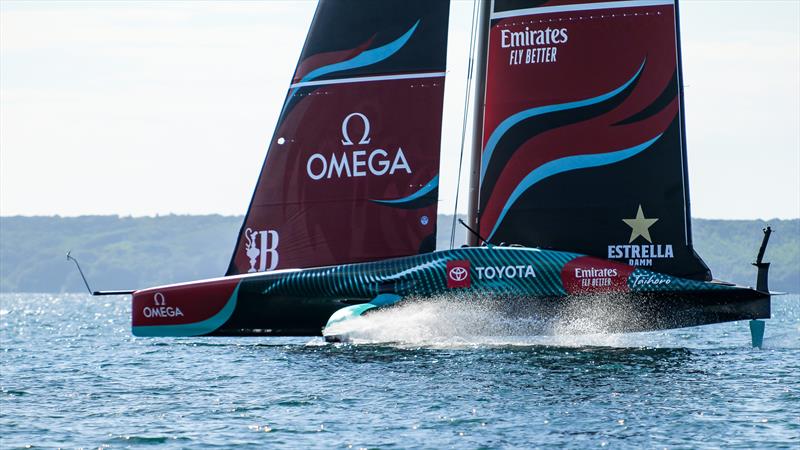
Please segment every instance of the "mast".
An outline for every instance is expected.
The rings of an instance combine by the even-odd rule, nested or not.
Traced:
[[[676,0],[674,5],[675,9],[675,29],[677,56],[677,67],[680,125],[680,132],[682,136],[681,143],[683,170],[683,176],[685,211],[685,225],[686,245],[693,249],[691,222],[691,215],[689,189],[687,150],[687,143],[685,113],[685,103],[682,58],[680,27],[680,19],[679,2]]]
[[[488,34],[490,26],[490,15],[493,0],[477,0],[479,9],[477,36],[476,58],[472,61],[476,63],[475,92],[473,106],[472,143],[471,147],[469,193],[468,206],[468,226],[479,230],[478,217],[480,170],[483,141],[483,128],[488,47]],[[476,247],[479,243],[477,235],[470,232],[467,236],[467,245]]]

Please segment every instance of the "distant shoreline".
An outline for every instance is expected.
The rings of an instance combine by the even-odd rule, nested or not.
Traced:
[[[79,259],[95,289],[127,289],[214,277],[225,273],[244,216],[170,214],[138,217],[113,215],[57,216],[0,216],[0,292],[38,292],[47,293],[86,292],[74,266],[65,260],[68,249]],[[715,278],[747,285],[755,285],[755,270],[751,265],[761,240],[761,228],[769,224],[775,229],[765,258],[772,263],[769,286],[776,291],[800,292],[800,219],[743,220],[739,219],[692,219],[694,248],[710,267]],[[453,216],[442,213],[439,217],[437,248],[448,248]],[[459,226],[456,237],[457,246],[464,241],[465,231]]]
[[[23,214],[8,214],[0,215],[0,220],[4,219],[19,218],[48,218],[75,219],[91,217],[112,217],[124,219],[148,219],[168,217],[212,217],[235,218],[243,219],[244,215],[214,213],[195,214],[191,213],[170,213],[150,215],[110,214],[93,214],[88,214],[72,215],[50,214],[35,214],[31,215]],[[791,221],[800,220],[800,217],[793,217],[789,218],[775,217],[766,219],[760,218],[719,218],[693,217],[692,220],[711,221],[724,221],[728,222],[745,221]],[[438,217],[449,217],[452,219],[453,214],[445,213],[441,213]],[[459,216],[466,216],[466,213],[461,212]]]

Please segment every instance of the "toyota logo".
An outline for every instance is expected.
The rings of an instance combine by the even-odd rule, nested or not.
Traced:
[[[452,268],[449,272],[449,278],[454,281],[460,282],[465,280],[468,276],[468,272],[466,268],[457,266]]]

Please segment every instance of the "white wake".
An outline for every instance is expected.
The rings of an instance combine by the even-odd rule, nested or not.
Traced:
[[[625,308],[624,302],[609,302],[607,296],[582,297],[580,302],[565,301],[567,306],[559,309],[557,314],[546,308],[520,308],[520,301],[489,300],[475,297],[444,296],[434,298],[408,299],[395,306],[374,310],[363,316],[331,326],[325,333],[337,335],[354,344],[377,343],[389,343],[413,346],[482,346],[527,345],[580,346],[630,346],[642,341],[641,336],[648,333],[622,334],[613,331],[640,319],[631,313],[632,308]]]

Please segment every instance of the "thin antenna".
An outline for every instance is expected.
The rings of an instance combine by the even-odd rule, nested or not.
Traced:
[[[474,68],[474,48],[477,25],[478,25],[478,1],[473,1],[473,6],[471,30],[469,50],[469,60],[467,74],[467,83],[464,101],[461,138],[460,150],[454,210],[451,229],[450,245],[450,249],[454,248],[455,244],[456,222],[458,218],[458,208],[461,180],[465,142],[466,133],[469,108],[469,102],[471,94],[472,80],[472,76]]]
[[[70,249],[67,253],[66,257],[68,261],[70,260],[74,262],[86,287],[90,295],[93,295],[93,291],[90,286],[77,260],[71,256],[71,251]]]
[[[66,257],[68,261],[72,260],[75,264],[86,287],[90,295],[94,296],[115,295],[123,295],[132,294],[135,290],[126,290],[104,291],[93,291],[90,286],[78,262],[75,258],[71,256],[71,250],[67,252]]]

